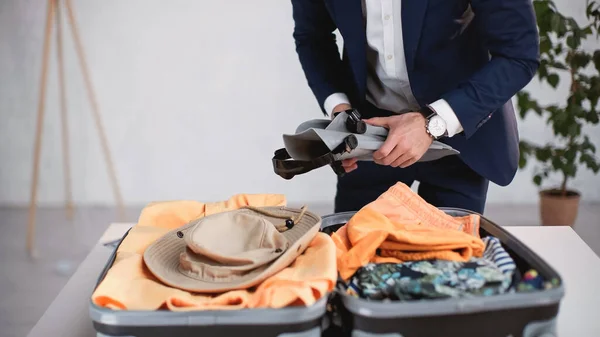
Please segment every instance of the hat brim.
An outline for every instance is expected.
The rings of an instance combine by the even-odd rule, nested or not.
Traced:
[[[290,243],[290,247],[278,258],[271,263],[250,272],[240,277],[226,281],[216,281],[200,280],[189,276],[180,271],[180,255],[186,248],[186,241],[176,235],[180,230],[184,234],[200,221],[205,220],[209,216],[198,219],[168,233],[156,241],[146,249],[143,255],[144,262],[152,274],[166,285],[191,292],[200,293],[219,293],[232,290],[249,288],[259,284],[269,277],[291,265],[299,255],[303,253],[320,229],[321,219],[318,215],[306,211],[302,218],[290,229],[286,230],[282,234]],[[263,207],[264,210],[288,217],[297,217],[301,210],[284,207]],[[282,222],[282,219],[265,216],[266,219],[275,223]],[[233,212],[253,212],[247,209],[233,210]]]

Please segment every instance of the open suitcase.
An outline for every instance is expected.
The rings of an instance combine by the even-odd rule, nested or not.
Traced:
[[[501,241],[505,249],[512,257],[521,273],[531,268],[536,269],[543,278],[557,280],[557,286],[551,289],[524,293],[511,293],[485,297],[397,302],[376,302],[350,296],[338,290],[330,301],[335,313],[332,319],[332,326],[326,335],[335,336],[370,337],[439,337],[443,336],[478,337],[549,337],[556,336],[556,318],[564,291],[561,278],[556,271],[507,231],[481,216],[480,231],[481,238],[492,234]],[[346,223],[354,212],[333,214],[322,218],[322,231],[330,234]],[[451,216],[464,216],[472,212],[458,209],[440,208]]]
[[[169,311],[117,311],[98,307],[90,300],[90,315],[98,336],[160,337],[165,336],[245,336],[316,337],[320,336],[385,337],[437,337],[441,336],[480,337],[555,337],[555,323],[563,293],[562,281],[556,271],[512,235],[482,216],[480,226],[480,236],[492,235],[500,239],[521,272],[534,267],[545,279],[558,279],[558,286],[553,289],[528,293],[506,294],[479,298],[432,300],[414,302],[378,303],[348,296],[339,291],[309,307],[278,309],[253,309],[230,311],[173,312]],[[331,233],[347,222],[354,213],[339,213],[322,217],[322,232]],[[114,252],[100,276],[97,285],[103,279],[115,260]],[[456,209],[442,209],[452,216],[465,216],[469,211]]]
[[[326,317],[327,297],[323,297],[316,303],[309,307],[298,307],[279,309],[249,309],[226,311],[206,311],[184,312],[160,311],[120,311],[99,307],[90,301],[90,315],[98,337],[114,337],[118,336],[135,337],[169,337],[173,336],[182,337],[240,336],[291,337],[319,337],[328,325]],[[116,256],[116,246],[113,254],[102,272],[96,285],[97,287],[113,264]]]

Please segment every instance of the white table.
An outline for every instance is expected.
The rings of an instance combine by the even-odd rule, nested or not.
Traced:
[[[570,227],[539,227],[504,227],[538,254],[560,273],[566,288],[559,312],[557,325],[559,337],[600,337],[600,290],[598,284],[600,280],[600,259]],[[31,331],[29,337],[46,337],[50,336],[73,337],[90,337],[97,336],[88,315],[89,298],[99,275],[113,250],[102,244],[120,238],[133,224],[113,224],[108,229]]]

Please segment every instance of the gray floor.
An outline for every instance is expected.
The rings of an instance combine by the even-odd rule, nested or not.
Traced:
[[[36,240],[38,255],[37,260],[31,260],[26,253],[25,244],[27,217],[27,209],[19,208],[0,208],[0,337],[20,337],[25,336],[41,316],[76,268],[109,224],[115,221],[117,215],[113,209],[101,208],[78,208],[72,221],[67,220],[63,209],[39,209],[38,214]],[[503,225],[538,225],[538,211],[536,206],[499,206],[489,205],[485,215]],[[596,253],[600,256],[600,205],[582,205],[575,228],[577,232]],[[127,210],[127,221],[135,221],[141,208],[132,208]],[[312,207],[313,210],[322,214],[331,211],[329,207]]]

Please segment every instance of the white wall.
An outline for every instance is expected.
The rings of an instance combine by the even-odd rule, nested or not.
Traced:
[[[272,173],[271,158],[273,150],[282,145],[281,133],[293,131],[300,122],[312,118],[320,118],[320,112],[306,83],[294,50],[292,32],[291,3],[279,0],[244,1],[124,0],[73,0],[102,116],[109,138],[124,199],[129,204],[142,204],[152,200],[178,199],[219,200],[236,193],[285,193],[291,201],[329,202],[333,198],[335,183],[334,174],[326,168],[286,181]],[[29,199],[33,146],[46,0],[0,0],[0,204],[26,204]],[[78,204],[110,204],[114,202],[97,135],[69,31],[65,30],[65,41],[72,166],[73,194]],[[55,50],[52,49],[39,197],[41,204],[60,204],[64,198]],[[509,188],[491,187],[488,201],[504,203],[533,203],[537,201],[536,189],[530,181],[530,171],[521,172]],[[586,201],[600,201],[600,179],[587,172],[582,172],[572,186],[581,190]],[[551,140],[551,136],[544,123],[538,120],[528,120],[520,125],[522,136],[539,141]],[[532,91],[547,101],[559,97],[553,91],[531,84]],[[584,10],[585,0],[569,1],[569,12]],[[600,149],[600,133],[595,129],[593,138]]]

